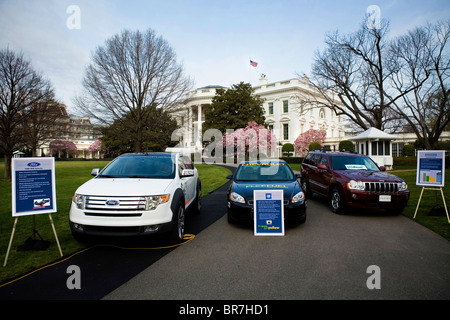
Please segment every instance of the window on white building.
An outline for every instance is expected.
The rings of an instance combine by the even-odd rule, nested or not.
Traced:
[[[404,143],[393,143],[392,146],[392,155],[395,156],[402,156],[403,146],[406,144]]]
[[[372,150],[371,154],[375,156],[381,156],[385,155],[389,156],[390,154],[390,141],[373,141],[372,144]]]
[[[268,111],[269,113],[269,115],[273,115],[274,112],[273,107],[273,102],[269,102],[268,106],[269,105]]]
[[[319,112],[319,118],[321,119],[325,119],[325,111],[322,107]]]
[[[283,124],[283,140],[289,140],[289,124]]]
[[[289,109],[288,100],[284,100],[283,103],[283,113],[288,113],[289,111]]]

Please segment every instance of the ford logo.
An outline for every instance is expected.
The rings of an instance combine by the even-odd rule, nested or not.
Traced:
[[[36,167],[40,166],[40,163],[36,162],[31,162],[27,164],[27,166],[32,167]]]
[[[116,206],[120,204],[120,201],[118,200],[107,200],[106,203],[106,205],[112,206]]]

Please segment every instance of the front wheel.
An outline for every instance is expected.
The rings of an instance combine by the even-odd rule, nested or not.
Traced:
[[[175,211],[173,219],[173,228],[172,232],[171,237],[174,242],[179,243],[183,241],[185,230],[185,210],[183,202],[179,202]]]
[[[341,214],[344,212],[345,208],[345,201],[342,193],[340,189],[336,187],[332,190],[330,198],[330,202],[331,206],[333,212],[337,214]]]

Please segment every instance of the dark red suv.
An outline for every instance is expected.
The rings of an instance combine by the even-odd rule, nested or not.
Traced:
[[[306,195],[310,197],[313,192],[329,197],[331,206],[333,212],[338,213],[342,213],[348,207],[363,209],[382,209],[394,213],[401,213],[406,206],[409,198],[409,193],[406,182],[400,178],[386,172],[384,167],[379,168],[375,162],[368,156],[344,152],[311,151],[305,158],[301,166],[302,180],[302,187]]]

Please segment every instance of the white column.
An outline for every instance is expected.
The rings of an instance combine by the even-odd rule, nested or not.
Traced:
[[[187,135],[187,139],[188,147],[191,147],[193,142],[192,139],[193,135],[192,133],[194,129],[193,127],[193,123],[192,114],[193,114],[192,110],[192,106],[189,106],[188,111],[188,124],[187,126],[188,130]]]
[[[199,149],[199,151],[201,150],[202,146],[202,106],[200,103],[197,107],[198,111],[197,120],[197,126],[196,145]]]

